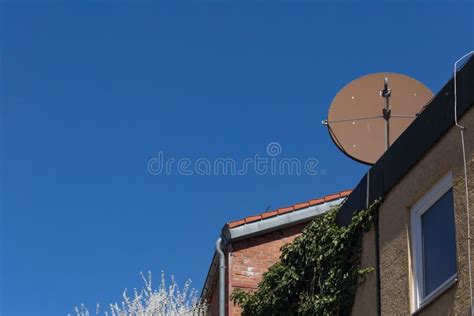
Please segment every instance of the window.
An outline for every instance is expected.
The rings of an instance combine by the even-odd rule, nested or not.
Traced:
[[[457,275],[456,256],[455,226],[454,217],[454,205],[452,185],[452,175],[450,173],[442,179],[419,201],[412,207],[412,232],[414,288],[414,296],[415,310],[422,307],[454,283]]]

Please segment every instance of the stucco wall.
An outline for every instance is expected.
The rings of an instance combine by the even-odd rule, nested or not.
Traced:
[[[430,190],[437,181],[451,170],[453,174],[453,188],[455,204],[455,214],[458,266],[458,282],[435,300],[417,313],[417,315],[467,315],[469,311],[469,295],[467,262],[466,215],[464,176],[460,133],[458,128],[453,127],[384,198],[384,201],[379,210],[380,239],[381,297],[381,309],[382,315],[406,315],[412,312],[411,304],[413,303],[411,286],[410,235],[411,208],[424,194]],[[465,132],[465,140],[469,163],[469,189],[471,210],[470,221],[474,223],[474,109],[470,109],[459,122],[467,128]],[[365,303],[376,304],[375,278],[369,280],[358,291],[352,315],[375,315],[376,310],[363,310]],[[375,247],[373,235],[368,234],[364,238],[363,263],[370,264]],[[470,228],[474,232],[474,224]]]
[[[367,274],[364,281],[357,291],[352,312],[353,315],[368,315],[366,316],[375,315],[377,311],[376,290],[376,281],[375,272]],[[373,268],[376,266],[375,247],[375,233],[373,227],[369,232],[364,235],[363,240],[361,259],[361,268]]]

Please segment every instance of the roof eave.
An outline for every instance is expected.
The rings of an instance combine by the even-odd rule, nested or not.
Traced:
[[[340,198],[332,201],[329,201],[322,204],[310,206],[306,208],[297,210],[287,213],[264,219],[232,228],[231,229],[227,223],[222,230],[222,236],[225,238],[226,242],[232,242],[256,236],[278,230],[301,223],[307,222],[316,216],[324,213],[328,211],[333,207],[338,205],[346,198]]]
[[[218,263],[217,254],[215,250],[213,256],[209,269],[204,285],[200,294],[201,298],[202,299],[206,299],[210,290],[214,280],[217,273],[218,265]]]

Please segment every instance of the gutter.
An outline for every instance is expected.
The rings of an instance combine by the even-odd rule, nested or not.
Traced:
[[[219,284],[218,288],[219,292],[218,296],[219,298],[218,302],[219,308],[219,316],[225,316],[225,268],[226,270],[225,263],[225,257],[224,253],[222,249],[222,241],[223,241],[221,237],[219,237],[216,242],[216,251],[218,255],[219,259]]]
[[[221,235],[227,242],[231,242],[263,234],[290,226],[309,221],[315,217],[328,211],[333,207],[339,205],[346,198],[340,198],[335,200],[326,202],[322,204],[310,206],[306,208],[268,218],[232,228],[227,224],[223,227]]]

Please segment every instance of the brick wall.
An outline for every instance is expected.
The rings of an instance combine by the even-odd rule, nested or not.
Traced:
[[[279,260],[281,247],[290,242],[300,234],[306,223],[284,228],[280,230],[242,240],[235,242],[228,246],[226,250],[227,264],[227,287],[226,291],[228,315],[240,315],[241,313],[239,308],[230,302],[230,296],[233,291],[238,288],[246,290],[251,290],[255,289],[262,278],[263,273],[267,271],[269,267]],[[215,307],[211,305],[211,310]]]

